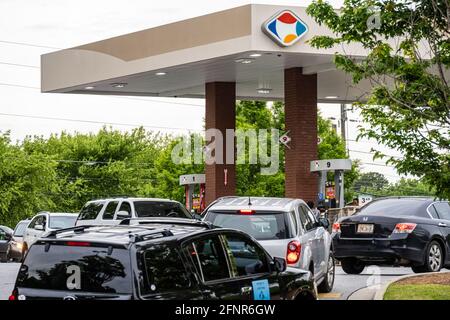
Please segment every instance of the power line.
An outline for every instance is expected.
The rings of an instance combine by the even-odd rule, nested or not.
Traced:
[[[195,104],[179,102],[164,101],[149,99],[143,99],[130,97],[114,96],[101,96],[104,97],[115,99],[121,99],[137,101],[148,102],[152,102],[165,104],[176,105],[191,106],[204,108],[204,105]],[[22,88],[31,89],[41,90],[41,88],[40,87],[36,87],[17,84],[5,83],[0,83],[0,86],[6,86]]]
[[[60,50],[63,48],[54,47],[45,45],[35,44],[23,42],[19,42],[3,40],[0,40],[0,43],[8,44],[13,45],[17,45],[33,47],[41,48],[52,49]]]
[[[89,120],[75,119],[64,118],[50,117],[31,115],[18,114],[0,113],[0,115],[4,116],[17,117],[37,119],[57,121],[66,121],[70,122],[98,124],[109,125],[123,126],[138,127],[150,128],[154,129],[169,130],[175,130],[196,131],[200,130],[186,128],[174,127],[154,126],[134,124],[121,123],[111,122],[106,122]]]
[[[21,64],[6,62],[1,62],[0,60],[0,64],[5,65],[19,67],[23,67],[39,69],[41,68],[38,66],[29,65]]]

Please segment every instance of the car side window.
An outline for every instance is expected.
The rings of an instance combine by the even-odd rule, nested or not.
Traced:
[[[197,270],[200,276],[205,282],[225,279],[230,278],[230,273],[228,269],[226,257],[220,240],[218,236],[208,236],[210,237],[201,238],[194,241],[186,247],[187,253],[190,257],[192,262]]]
[[[102,209],[104,205],[104,202],[93,202],[86,204],[81,210],[78,219],[79,220],[95,220]]]
[[[445,202],[436,202],[438,203],[434,203],[433,205],[436,210],[438,214],[440,219],[449,220],[450,220],[450,207],[449,203]]]
[[[243,236],[235,234],[223,234],[224,245],[230,262],[230,267],[233,276],[238,277],[247,276],[256,274],[269,273],[270,268],[269,267],[267,256],[264,251],[251,240]]]
[[[433,219],[439,219],[438,213],[437,212],[434,206],[432,205],[430,206],[429,206],[427,210],[428,210],[429,213]]]
[[[6,234],[4,230],[0,229],[0,241],[2,241],[6,240]]]
[[[47,227],[47,218],[44,214],[42,217],[41,223],[44,229],[48,228]]]
[[[29,228],[34,229],[35,226],[40,216],[38,216],[34,218],[33,219],[30,223],[28,227]]]
[[[311,230],[315,227],[314,220],[311,220],[311,218],[308,214],[308,210],[309,211],[305,206],[301,205],[299,208],[299,212],[302,223],[305,230],[307,231]]]
[[[109,202],[104,211],[102,218],[104,220],[112,220],[116,211],[116,209],[118,205],[118,201],[113,201]]]
[[[44,221],[44,216],[40,215],[42,216],[38,216],[33,227],[35,230],[37,226],[43,226],[43,227],[45,226]]]
[[[147,249],[144,253],[144,260],[146,272],[146,287],[148,293],[158,293],[185,289],[190,286],[190,281],[183,262],[179,253],[179,249],[165,244],[158,244]]]
[[[119,211],[123,211],[127,212],[130,217],[131,215],[131,206],[129,202],[123,201],[120,206]]]
[[[288,214],[290,215],[293,226],[294,226],[293,233],[295,236],[298,235],[298,223],[297,216],[295,211],[292,211]]]

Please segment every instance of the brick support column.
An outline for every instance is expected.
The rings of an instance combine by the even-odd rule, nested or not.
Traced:
[[[286,130],[290,131],[289,135],[292,139],[289,145],[290,149],[286,147],[285,166],[285,197],[300,198],[306,201],[311,200],[317,203],[318,181],[318,176],[310,171],[310,161],[318,159],[318,150],[317,141],[318,137],[317,120],[317,75],[303,75],[301,68],[285,69],[284,81],[285,99],[285,118]]]
[[[235,164],[226,164],[227,155],[226,148],[227,143],[234,143],[234,141],[227,141],[226,136],[226,129],[235,129],[236,91],[236,86],[234,82],[214,82],[212,83],[207,83],[205,88],[206,96],[206,129],[214,128],[220,130],[223,136],[223,164],[213,164],[205,166],[206,184],[205,199],[207,205],[219,197],[230,195],[235,195],[236,185],[236,177]],[[225,169],[227,177],[225,185]]]

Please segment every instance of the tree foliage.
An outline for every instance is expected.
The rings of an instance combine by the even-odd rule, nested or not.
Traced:
[[[372,89],[365,98],[355,103],[370,128],[361,128],[360,137],[373,138],[381,144],[402,152],[402,158],[387,156],[375,149],[375,158],[386,158],[387,162],[394,165],[399,173],[410,174],[420,177],[426,182],[435,186],[436,195],[443,198],[450,198],[450,90],[448,85],[450,78],[450,2],[446,0],[405,0],[401,1],[381,0],[345,0],[342,9],[338,12],[333,9],[331,5],[321,0],[316,0],[306,10],[318,23],[326,25],[336,36],[315,36],[309,43],[315,48],[330,48],[358,42],[367,50],[368,54],[365,58],[336,53],[334,60],[337,67],[352,75],[355,85],[366,78],[372,83]],[[380,20],[379,26],[368,23],[376,14]]]
[[[105,127],[95,134],[67,133],[55,134],[47,139],[40,137],[29,137],[17,144],[12,144],[7,133],[0,136],[0,191],[2,195],[0,199],[0,224],[13,226],[20,220],[34,215],[40,211],[78,212],[85,202],[91,199],[118,196],[139,196],[169,198],[184,202],[184,190],[179,185],[179,175],[204,172],[204,164],[175,164],[172,160],[172,150],[183,137],[165,136],[138,128],[126,133]],[[265,196],[284,196],[284,146],[280,146],[280,169],[273,175],[260,175],[261,164],[252,165],[246,164],[237,166],[237,193],[242,195]],[[284,106],[280,103],[276,103],[270,108],[263,102],[240,102],[237,106],[237,129],[262,129],[276,128],[284,131]],[[343,142],[332,128],[330,122],[319,117],[318,129],[321,140],[319,151],[319,158],[347,158]],[[347,176],[347,185],[350,185],[357,173],[356,169]]]

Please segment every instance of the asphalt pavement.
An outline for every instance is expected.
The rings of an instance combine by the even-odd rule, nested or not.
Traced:
[[[327,294],[320,294],[320,300],[372,300],[377,289],[388,282],[398,277],[413,273],[411,268],[401,267],[384,267],[370,266],[365,268],[361,274],[357,275],[349,275],[344,272],[341,267],[336,267],[336,275],[334,287],[332,292]]]
[[[20,265],[19,263],[0,263],[0,300],[7,300],[11,293],[13,288]]]
[[[360,275],[348,275],[339,267],[336,268],[336,276],[334,290],[330,293],[321,295],[319,299],[324,300],[372,299],[376,288],[400,276],[413,273],[410,268],[395,267],[381,267],[371,266],[366,268]],[[20,264],[16,263],[0,263],[0,300],[7,300],[13,288],[14,284]],[[373,289],[367,289],[368,286]]]

